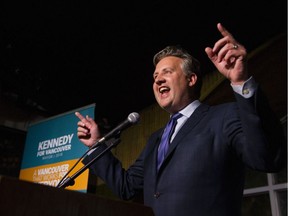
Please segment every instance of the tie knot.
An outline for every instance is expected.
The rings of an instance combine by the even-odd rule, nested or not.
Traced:
[[[175,121],[179,119],[182,115],[181,113],[176,113],[172,115],[171,118],[171,119]]]

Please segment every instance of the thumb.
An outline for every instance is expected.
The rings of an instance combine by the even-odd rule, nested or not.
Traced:
[[[215,55],[213,51],[210,47],[206,47],[205,50],[206,53],[209,59],[214,62],[215,61],[217,60],[217,55]]]

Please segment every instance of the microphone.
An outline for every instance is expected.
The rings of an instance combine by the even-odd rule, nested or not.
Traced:
[[[109,132],[103,137],[99,140],[93,145],[89,148],[92,149],[93,149],[97,147],[98,145],[106,140],[108,140],[112,137],[118,134],[123,130],[134,124],[138,123],[140,119],[140,115],[138,113],[134,112],[129,114],[126,120],[121,123],[115,128],[111,131]]]

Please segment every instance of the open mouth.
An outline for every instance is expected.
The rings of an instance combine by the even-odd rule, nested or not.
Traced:
[[[171,88],[164,86],[166,87],[161,87],[160,86],[159,91],[161,94],[169,91],[170,89]]]

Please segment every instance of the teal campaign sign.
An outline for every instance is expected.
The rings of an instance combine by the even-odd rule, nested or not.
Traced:
[[[77,109],[31,124],[28,128],[21,167],[20,174],[20,179],[28,180],[45,184],[54,185],[59,182],[61,178],[73,165],[87,150],[87,147],[80,142],[77,136],[77,122],[80,120],[75,115],[76,110],[84,116],[88,115],[93,119],[95,115],[95,103],[87,106]],[[52,181],[53,177],[55,177],[54,181]]]

